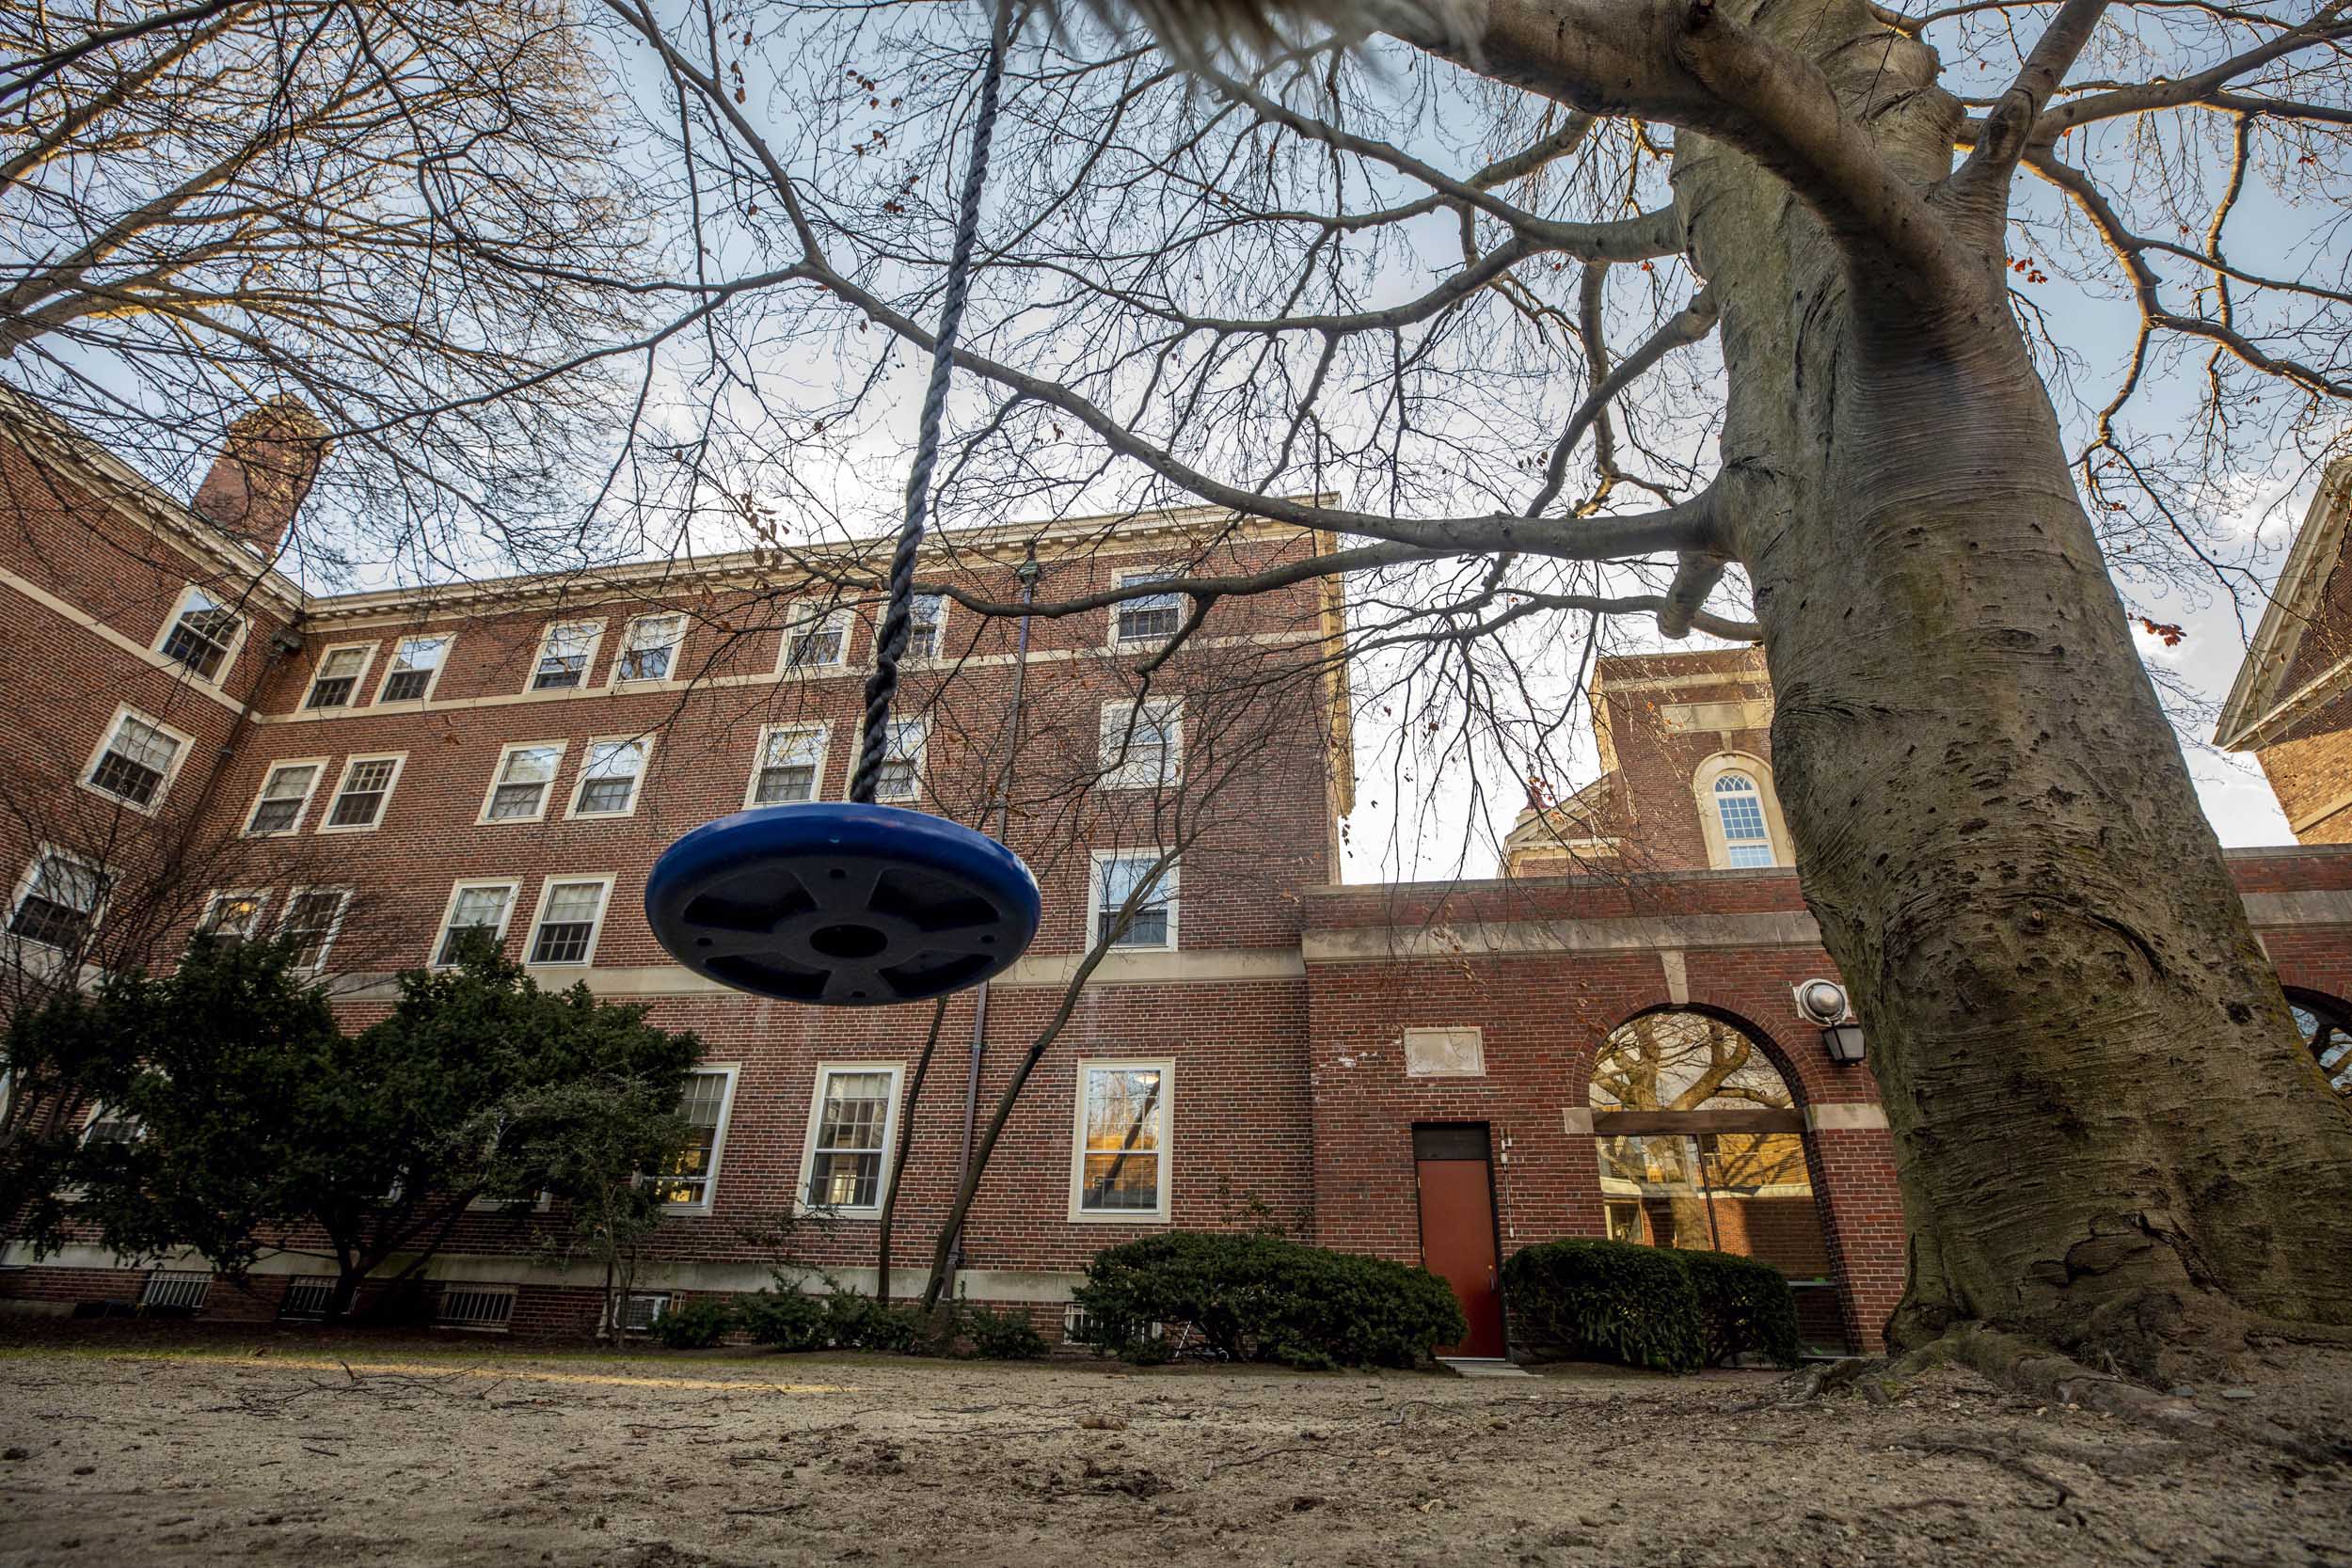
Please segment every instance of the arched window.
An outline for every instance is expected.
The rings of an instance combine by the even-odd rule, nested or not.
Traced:
[[[2287,993],[2291,1008],[2302,1037],[2332,1086],[2341,1094],[2352,1099],[2352,1010],[2331,998],[2313,992],[2291,989]]]
[[[1607,1231],[1612,1239],[1658,1246],[1734,1253],[1772,1263],[1796,1286],[1802,1327],[1808,1344],[1839,1345],[1843,1338],[1824,1231],[1808,1176],[1804,1118],[1783,1077],[1746,1029],[1716,1015],[1689,1010],[1661,1010],[1638,1016],[1609,1035],[1595,1064],[1589,1091]]]
[[[1767,867],[1776,863],[1765,815],[1762,795],[1754,777],[1737,770],[1722,773],[1713,784],[1713,797],[1730,867]]]

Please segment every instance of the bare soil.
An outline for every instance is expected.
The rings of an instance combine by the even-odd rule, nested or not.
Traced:
[[[567,1354],[469,1342],[463,1349],[259,1333],[186,1347],[122,1342],[21,1346],[0,1356],[0,1564],[539,1564],[674,1568],[710,1564],[2352,1564],[2352,1469],[2341,1446],[2344,1360],[2281,1349],[2254,1370],[2253,1400],[2201,1389],[2183,1407],[2244,1425],[2286,1400],[2305,1414],[2287,1448],[2184,1421],[2176,1433],[2023,1400],[1958,1370],[1791,1406],[1768,1372],[1667,1379],[1582,1367],[1521,1380],[947,1362],[847,1356]]]

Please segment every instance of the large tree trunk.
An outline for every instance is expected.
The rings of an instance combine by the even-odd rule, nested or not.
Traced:
[[[2074,490],[2054,412],[2006,302],[1999,214],[1956,219],[1980,236],[1982,286],[1943,310],[1890,308],[1869,279],[1850,277],[1813,217],[1747,159],[1685,135],[1674,172],[1696,261],[1720,298],[1731,397],[1723,449],[1736,547],[1753,580],[1776,700],[1772,737],[1778,787],[1810,904],[1863,1017],[1893,1133],[1912,1240],[1911,1282],[1894,1336],[1915,1342],[1961,1319],[2004,1323],[2083,1353],[2105,1349],[2145,1370],[2179,1329],[2229,1321],[2237,1309],[2302,1322],[2352,1322],[2352,1111],[2320,1080],[2250,929]],[[1886,35],[1853,0],[1780,7],[1741,0],[1724,7],[1817,58],[1923,189],[1947,172],[1958,114],[1924,50]]]

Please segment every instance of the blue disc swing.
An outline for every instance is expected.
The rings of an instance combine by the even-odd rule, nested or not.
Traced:
[[[691,830],[662,853],[649,875],[644,901],[656,939],[681,964],[734,989],[817,1006],[864,1006],[925,1000],[978,984],[1013,964],[1033,939],[1041,915],[1041,892],[1025,863],[1002,844],[970,828],[930,814],[872,803],[888,752],[889,715],[910,627],[914,565],[924,529],[956,339],[967,293],[982,187],[998,104],[1011,11],[1010,0],[999,0],[994,20],[902,524],[891,564],[885,613],[877,635],[876,667],[866,688],[864,736],[847,801],[788,804],[744,811]]]

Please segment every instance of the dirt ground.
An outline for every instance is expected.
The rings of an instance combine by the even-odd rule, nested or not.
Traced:
[[[0,1564],[594,1564],[628,1568],[809,1563],[1006,1565],[1505,1564],[2352,1564],[2352,1466],[2187,1429],[2179,1436],[2019,1399],[1960,1371],[1936,1371],[1887,1402],[1851,1396],[1785,1407],[1772,1373],[1718,1373],[1675,1380],[1582,1368],[1530,1379],[1466,1380],[1439,1374],[1327,1375],[744,1354],[571,1354],[504,1346],[438,1349],[257,1334],[191,1348],[117,1344],[21,1347],[0,1356]],[[2311,1386],[2310,1369],[2273,1356],[2267,1389]],[[2343,1436],[2341,1404],[2320,1411]]]

